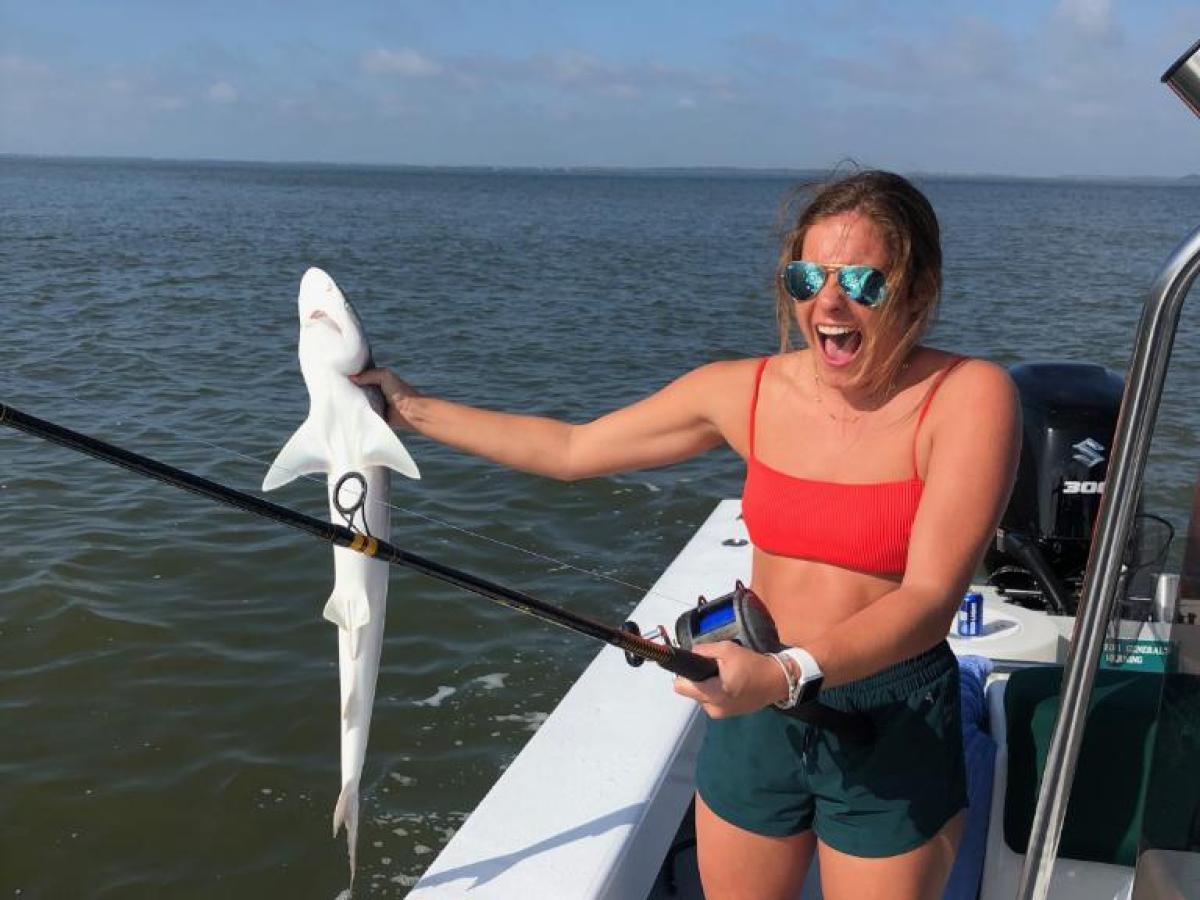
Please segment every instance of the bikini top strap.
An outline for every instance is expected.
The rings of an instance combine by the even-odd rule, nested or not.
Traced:
[[[938,374],[924,399],[920,410],[914,435],[912,454],[914,479],[919,477],[917,461],[917,441],[922,423],[927,413],[935,395],[950,373],[961,364],[967,361],[968,357],[960,356]]]
[[[749,454],[752,459],[754,457],[755,437],[755,427],[757,403],[763,372],[770,357],[763,357],[759,363],[757,368],[750,408],[749,435]]]

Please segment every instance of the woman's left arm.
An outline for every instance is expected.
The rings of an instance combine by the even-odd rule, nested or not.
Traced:
[[[1015,481],[1021,438],[1020,406],[1015,386],[1003,367],[972,359],[944,381],[926,420],[930,445],[921,501],[912,528],[905,572],[900,586],[805,646],[822,668],[827,686],[853,681],[929,649],[943,639],[987,545],[993,538]]]

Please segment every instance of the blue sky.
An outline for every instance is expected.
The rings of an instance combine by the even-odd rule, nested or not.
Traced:
[[[0,152],[433,165],[829,167],[844,159],[907,171],[1033,175],[1180,175],[1200,171],[1200,123],[1157,81],[1163,70],[1200,35],[1200,2],[1167,0],[993,0],[973,3],[942,0],[607,2],[421,2],[274,0],[97,0],[93,2],[0,0]]]

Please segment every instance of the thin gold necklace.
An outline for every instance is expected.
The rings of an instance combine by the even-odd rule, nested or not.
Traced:
[[[861,420],[867,413],[876,411],[888,402],[895,389],[897,379],[901,376],[908,367],[908,362],[902,364],[889,383],[882,400],[875,410],[869,410],[853,415],[839,415],[826,407],[821,395],[825,386],[816,367],[815,357],[813,358],[812,367],[815,388],[814,392],[819,405],[828,417],[833,421],[845,424],[854,424]]]

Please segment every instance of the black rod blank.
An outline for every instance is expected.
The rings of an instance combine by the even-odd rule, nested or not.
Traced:
[[[525,593],[400,549],[392,544],[307,515],[66,428],[0,403],[0,423],[43,439],[230,506],[296,528],[319,539],[398,566],[402,566],[485,597],[510,608],[614,646],[637,658],[651,660],[664,668],[697,682],[718,674],[715,660],[649,640],[634,632],[618,629],[550,604]]]

